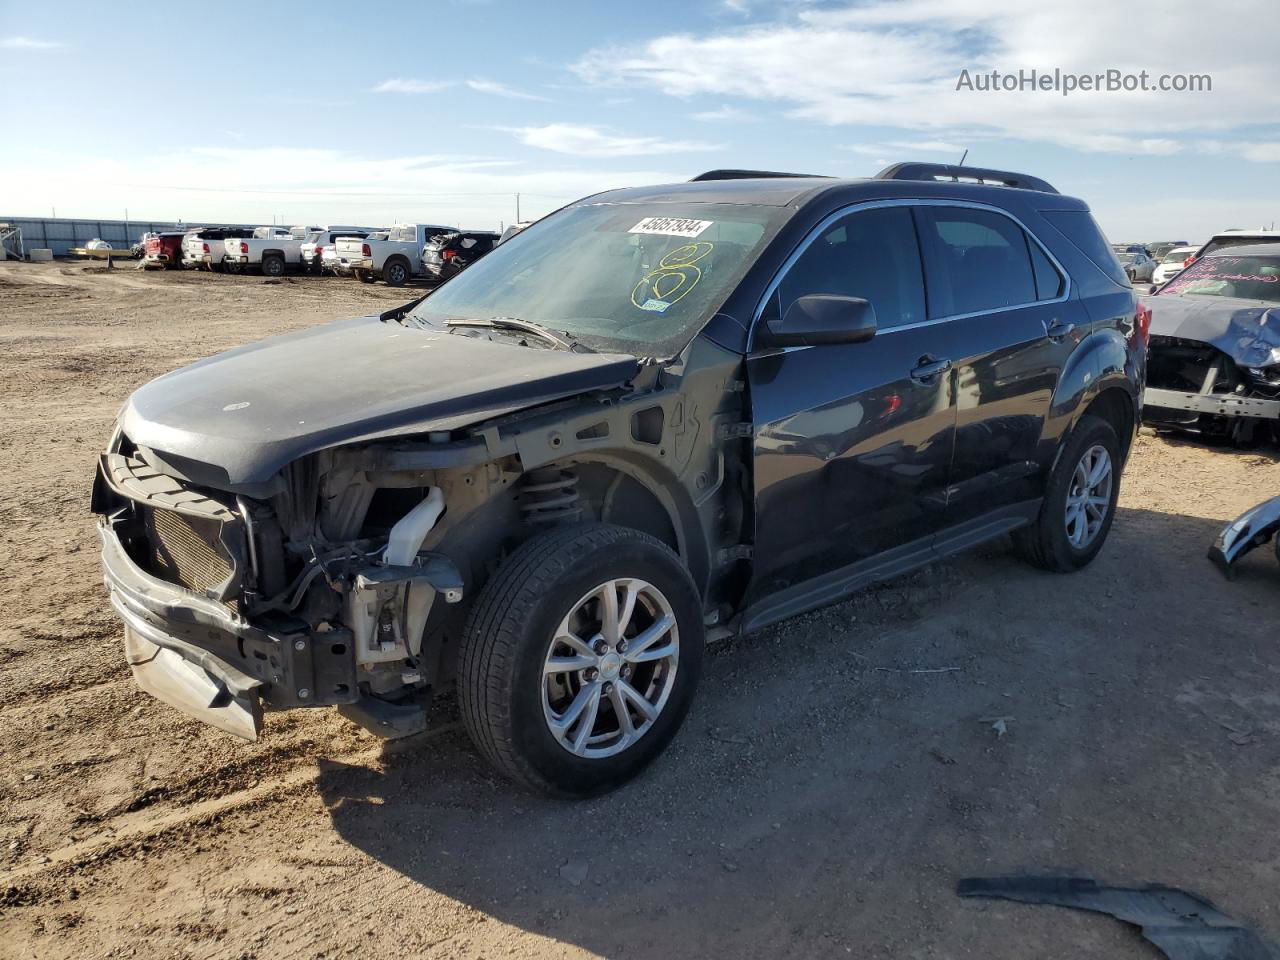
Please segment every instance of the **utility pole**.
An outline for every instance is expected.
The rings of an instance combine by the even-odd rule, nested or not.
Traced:
[[[520,211],[520,193],[517,192],[515,196],[516,206],[516,221],[517,223],[521,222]]]

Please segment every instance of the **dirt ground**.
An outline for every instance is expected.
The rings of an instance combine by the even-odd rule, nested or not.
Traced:
[[[269,716],[264,738],[250,745],[184,718],[133,687],[101,583],[87,495],[96,456],[127,393],[159,373],[247,340],[398,304],[406,292],[340,280],[243,278],[10,262],[0,269],[0,752],[0,956],[19,958],[635,957],[1144,958],[1159,956],[1133,930],[1103,916],[955,897],[958,878],[1023,872],[1084,874],[1119,883],[1165,883],[1197,891],[1274,941],[1280,939],[1280,655],[1276,629],[1280,568],[1270,550],[1255,552],[1230,584],[1207,563],[1204,551],[1223,522],[1280,489],[1280,467],[1271,451],[1240,452],[1144,434],[1138,441],[1109,543],[1090,569],[1068,578],[1029,570],[1000,543],[712,651],[693,711],[673,746],[639,782],[605,798],[572,805],[524,794],[488,772],[443,704],[436,732],[387,746],[325,709]]]

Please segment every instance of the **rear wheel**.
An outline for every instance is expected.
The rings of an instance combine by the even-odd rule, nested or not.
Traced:
[[[1113,519],[1120,486],[1120,446],[1116,432],[1108,421],[1086,413],[1080,420],[1066,444],[1050,476],[1037,522],[1015,532],[1015,542],[1024,556],[1035,565],[1056,572],[1070,572],[1084,567],[1097,555],[1106,539]]]
[[[500,772],[532,788],[563,796],[586,796],[612,789],[636,775],[664,749],[683,721],[700,675],[703,639],[699,596],[687,571],[670,548],[639,530],[591,523],[549,532],[527,541],[505,561],[485,587],[469,617],[460,657],[459,700],[464,723],[478,748]]]
[[[389,262],[384,266],[383,278],[386,283],[393,287],[401,287],[408,281],[410,274],[408,264],[402,260],[397,259]]]
[[[280,277],[284,275],[285,269],[285,263],[282,257],[275,255],[268,255],[263,257],[261,268],[264,275],[270,277]]]

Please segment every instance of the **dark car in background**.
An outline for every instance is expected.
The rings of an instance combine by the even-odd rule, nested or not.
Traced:
[[[1222,245],[1198,259],[1144,301],[1151,314],[1151,336],[1144,410],[1144,422],[1229,439],[1244,446],[1268,435],[1280,439],[1280,277],[1280,244]]]
[[[677,733],[699,682],[705,637],[747,634],[1007,533],[1030,563],[1064,574],[1089,564],[1106,541],[1138,419],[1147,343],[1146,314],[1084,203],[1022,173],[911,163],[859,180],[715,170],[686,183],[615,190],[583,199],[541,219],[426,296],[379,315],[322,325],[240,347],[159,378],[132,394],[101,457],[94,487],[105,578],[138,685],[192,716],[250,739],[260,735],[263,710],[329,705],[383,737],[424,730],[431,696],[455,689],[467,732],[496,769],[534,788],[575,797],[611,789],[641,771]]]
[[[423,248],[421,260],[427,278],[439,281],[447,280],[492,251],[501,238],[496,232],[477,231],[443,233],[433,236]]]

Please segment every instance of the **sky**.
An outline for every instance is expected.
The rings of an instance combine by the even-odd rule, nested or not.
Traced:
[[[0,215],[173,220],[381,225],[396,221],[441,222],[485,230],[516,220],[535,218],[585,194],[614,187],[684,180],[704,170],[729,166],[865,177],[903,159],[967,164],[1028,172],[1088,201],[1112,241],[1200,240],[1225,227],[1260,227],[1280,220],[1280,60],[1274,53],[1278,0],[1035,3],[1030,0],[650,0],[642,4],[595,0],[448,0],[365,4],[258,0],[235,17],[225,5],[0,2],[0,152]],[[957,89],[960,77],[1031,69],[1072,73],[1208,74],[1211,91],[1060,92]]]

